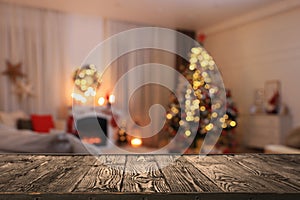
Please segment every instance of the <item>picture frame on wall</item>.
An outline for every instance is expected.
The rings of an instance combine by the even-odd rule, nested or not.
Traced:
[[[281,84],[279,80],[270,80],[272,81],[267,81],[265,82],[264,95],[264,105],[266,113],[273,114],[277,114],[280,112],[281,102]]]

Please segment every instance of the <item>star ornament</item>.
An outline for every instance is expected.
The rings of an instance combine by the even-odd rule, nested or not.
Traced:
[[[6,61],[6,66],[7,66],[6,70],[2,72],[2,74],[8,76],[9,79],[15,83],[18,77],[24,77],[25,75],[25,74],[21,72],[21,67],[22,63],[21,62],[15,65],[14,65],[8,61]]]
[[[19,100],[24,100],[28,98],[26,97],[34,97],[35,95],[33,91],[33,86],[28,80],[26,83],[24,82],[17,81],[16,84],[15,92],[18,96],[21,99]]]

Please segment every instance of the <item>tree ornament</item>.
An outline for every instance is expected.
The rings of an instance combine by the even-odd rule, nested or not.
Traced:
[[[24,100],[28,98],[28,97],[32,97],[34,96],[33,89],[33,85],[28,81],[25,82],[21,81],[16,81],[15,84],[15,93],[18,95],[19,99],[23,101]]]
[[[20,61],[18,64],[14,65],[10,62],[7,59],[6,64],[7,67],[6,70],[2,72],[2,74],[8,76],[9,79],[14,83],[16,83],[17,78],[20,77],[24,77],[25,75],[25,74],[21,72],[21,67],[22,63]]]

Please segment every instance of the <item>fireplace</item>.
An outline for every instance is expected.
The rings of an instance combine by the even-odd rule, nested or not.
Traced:
[[[97,116],[87,116],[76,120],[76,128],[79,133],[81,140],[87,143],[96,145],[97,146],[106,146],[107,144],[108,130],[108,124],[107,126],[108,120],[104,118]]]

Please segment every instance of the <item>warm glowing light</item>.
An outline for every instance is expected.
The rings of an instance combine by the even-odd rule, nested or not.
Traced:
[[[222,117],[222,119],[221,117],[219,121],[222,123],[226,122],[225,121],[225,118]]]
[[[204,128],[208,131],[212,130],[214,126],[213,125],[211,122],[210,124],[209,124]]]
[[[191,64],[189,67],[190,70],[192,70],[196,69],[196,64]]]
[[[201,106],[200,109],[200,111],[204,112],[206,110],[205,106]]]
[[[89,96],[95,96],[96,95],[96,91],[91,87],[87,87],[89,88],[84,92],[84,95],[88,97]]]
[[[171,110],[173,113],[178,114],[179,110],[175,107],[172,107]]]
[[[167,119],[171,119],[172,118],[172,114],[169,113],[166,115]]]
[[[98,100],[98,104],[101,106],[104,105],[105,101],[105,98],[104,97],[100,97]]]
[[[236,122],[235,121],[231,121],[230,124],[231,127],[235,127],[236,126]]]
[[[197,62],[197,58],[193,57],[191,59],[190,57],[190,62],[191,64],[195,64]]]
[[[191,131],[190,130],[186,130],[185,133],[185,134],[188,138],[191,134]]]
[[[71,97],[77,101],[80,101],[82,103],[86,103],[87,101],[87,99],[81,95],[76,93],[72,93],[71,96]]]
[[[111,104],[115,102],[115,96],[114,95],[110,95],[109,98],[109,103],[111,103]]]
[[[205,60],[201,62],[201,66],[204,67],[206,67],[208,65],[208,61],[206,60]]]
[[[219,115],[215,112],[213,112],[212,115],[213,118],[215,118]]]
[[[203,49],[199,47],[195,47],[191,49],[191,52],[194,54],[200,54],[202,50]]]
[[[131,145],[134,147],[138,147],[142,145],[142,140],[139,138],[133,138],[131,141]]]
[[[101,143],[101,138],[95,137],[83,137],[81,140],[87,143],[92,144],[97,144]]]

